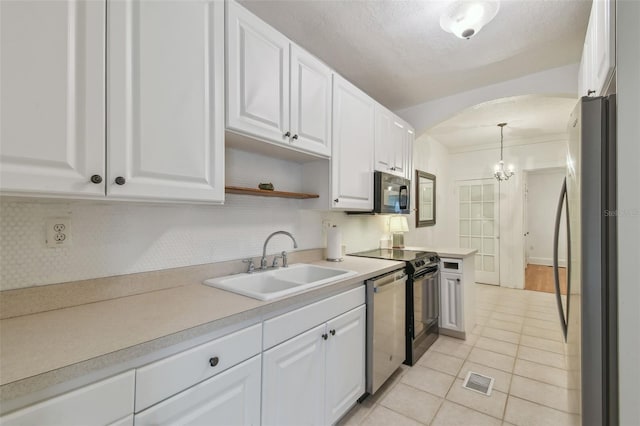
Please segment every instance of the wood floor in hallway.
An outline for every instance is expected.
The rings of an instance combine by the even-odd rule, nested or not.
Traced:
[[[555,293],[554,279],[553,274],[553,268],[550,266],[530,264],[526,266],[525,275],[525,289],[528,290]],[[566,268],[560,267],[559,270],[561,293],[566,295],[566,275],[567,271]]]

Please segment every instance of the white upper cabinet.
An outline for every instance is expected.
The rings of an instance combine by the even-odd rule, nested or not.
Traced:
[[[299,148],[326,156],[331,156],[331,117],[332,95],[332,73],[330,69],[314,57],[291,43],[291,103],[290,107],[291,144]]]
[[[11,194],[104,196],[105,156],[104,136],[105,130],[105,1],[2,1],[0,7],[0,192]],[[91,183],[92,175],[100,183]]]
[[[592,8],[592,14],[595,14],[595,22],[594,35],[592,39],[594,46],[594,55],[593,59],[594,71],[593,76],[596,93],[600,95],[604,95],[613,75],[613,71],[615,67],[615,0],[600,0],[594,2]]]
[[[222,202],[224,195],[224,4],[214,0],[191,2],[173,0],[160,2],[138,1],[52,1],[43,2],[23,1],[4,1],[0,2],[2,23],[1,52],[1,115],[0,188],[3,193],[26,195],[121,198],[143,200]]]
[[[228,1],[227,9],[227,128],[245,134],[278,143],[288,144],[290,135],[289,122],[289,40],[283,35],[233,1]]]
[[[412,131],[407,124],[381,105],[376,105],[375,122],[375,170],[403,177],[407,175],[408,155],[407,147],[408,141],[407,132]]]
[[[598,96],[605,95],[613,77],[615,65],[615,0],[593,0],[585,41],[579,74],[579,96]]]
[[[108,4],[109,39],[108,48],[108,168],[107,195],[119,198],[150,199],[220,202],[224,200],[224,49],[224,3],[215,0],[187,1],[172,0],[159,2],[143,1],[113,1]]]
[[[227,129],[244,135],[291,148],[330,157],[331,151],[331,93],[332,71],[317,59],[289,41],[286,37],[236,3],[227,2]]]
[[[331,168],[331,207],[335,209],[348,210],[373,210],[373,204],[374,129],[375,102],[362,91],[338,75],[334,75],[333,90],[333,142]]]

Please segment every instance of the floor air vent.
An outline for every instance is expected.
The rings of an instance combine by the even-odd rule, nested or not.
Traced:
[[[463,385],[464,388],[480,393],[490,397],[493,386],[495,379],[491,377],[486,376],[470,371],[467,375]]]

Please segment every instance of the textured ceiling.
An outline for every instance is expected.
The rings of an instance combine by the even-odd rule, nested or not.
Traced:
[[[578,102],[576,98],[551,97],[535,95],[526,95],[495,100],[468,108],[451,118],[431,128],[427,133],[453,151],[475,148],[482,146],[499,146],[500,138],[500,130],[497,124],[501,122],[508,123],[504,130],[504,142],[505,146],[536,141],[552,140],[566,135],[568,120],[571,112]]]
[[[315,55],[387,107],[394,110],[411,106],[441,97],[510,79],[546,69],[579,62],[592,0],[502,0],[497,16],[470,40],[462,40],[442,30],[439,25],[439,17],[451,0],[368,0],[239,0],[243,5],[291,39]]]

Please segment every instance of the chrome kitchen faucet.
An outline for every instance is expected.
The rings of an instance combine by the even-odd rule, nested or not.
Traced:
[[[297,248],[298,246],[296,241],[292,234],[286,231],[276,231],[268,236],[265,241],[263,248],[263,254],[261,260],[261,264],[260,269],[263,270],[267,269],[266,251],[268,243],[273,236],[280,234],[286,235],[292,239],[294,248]],[[282,256],[283,262],[283,267],[288,267],[287,252],[283,251],[280,256],[276,255],[273,261],[272,267],[277,267],[278,258]]]

